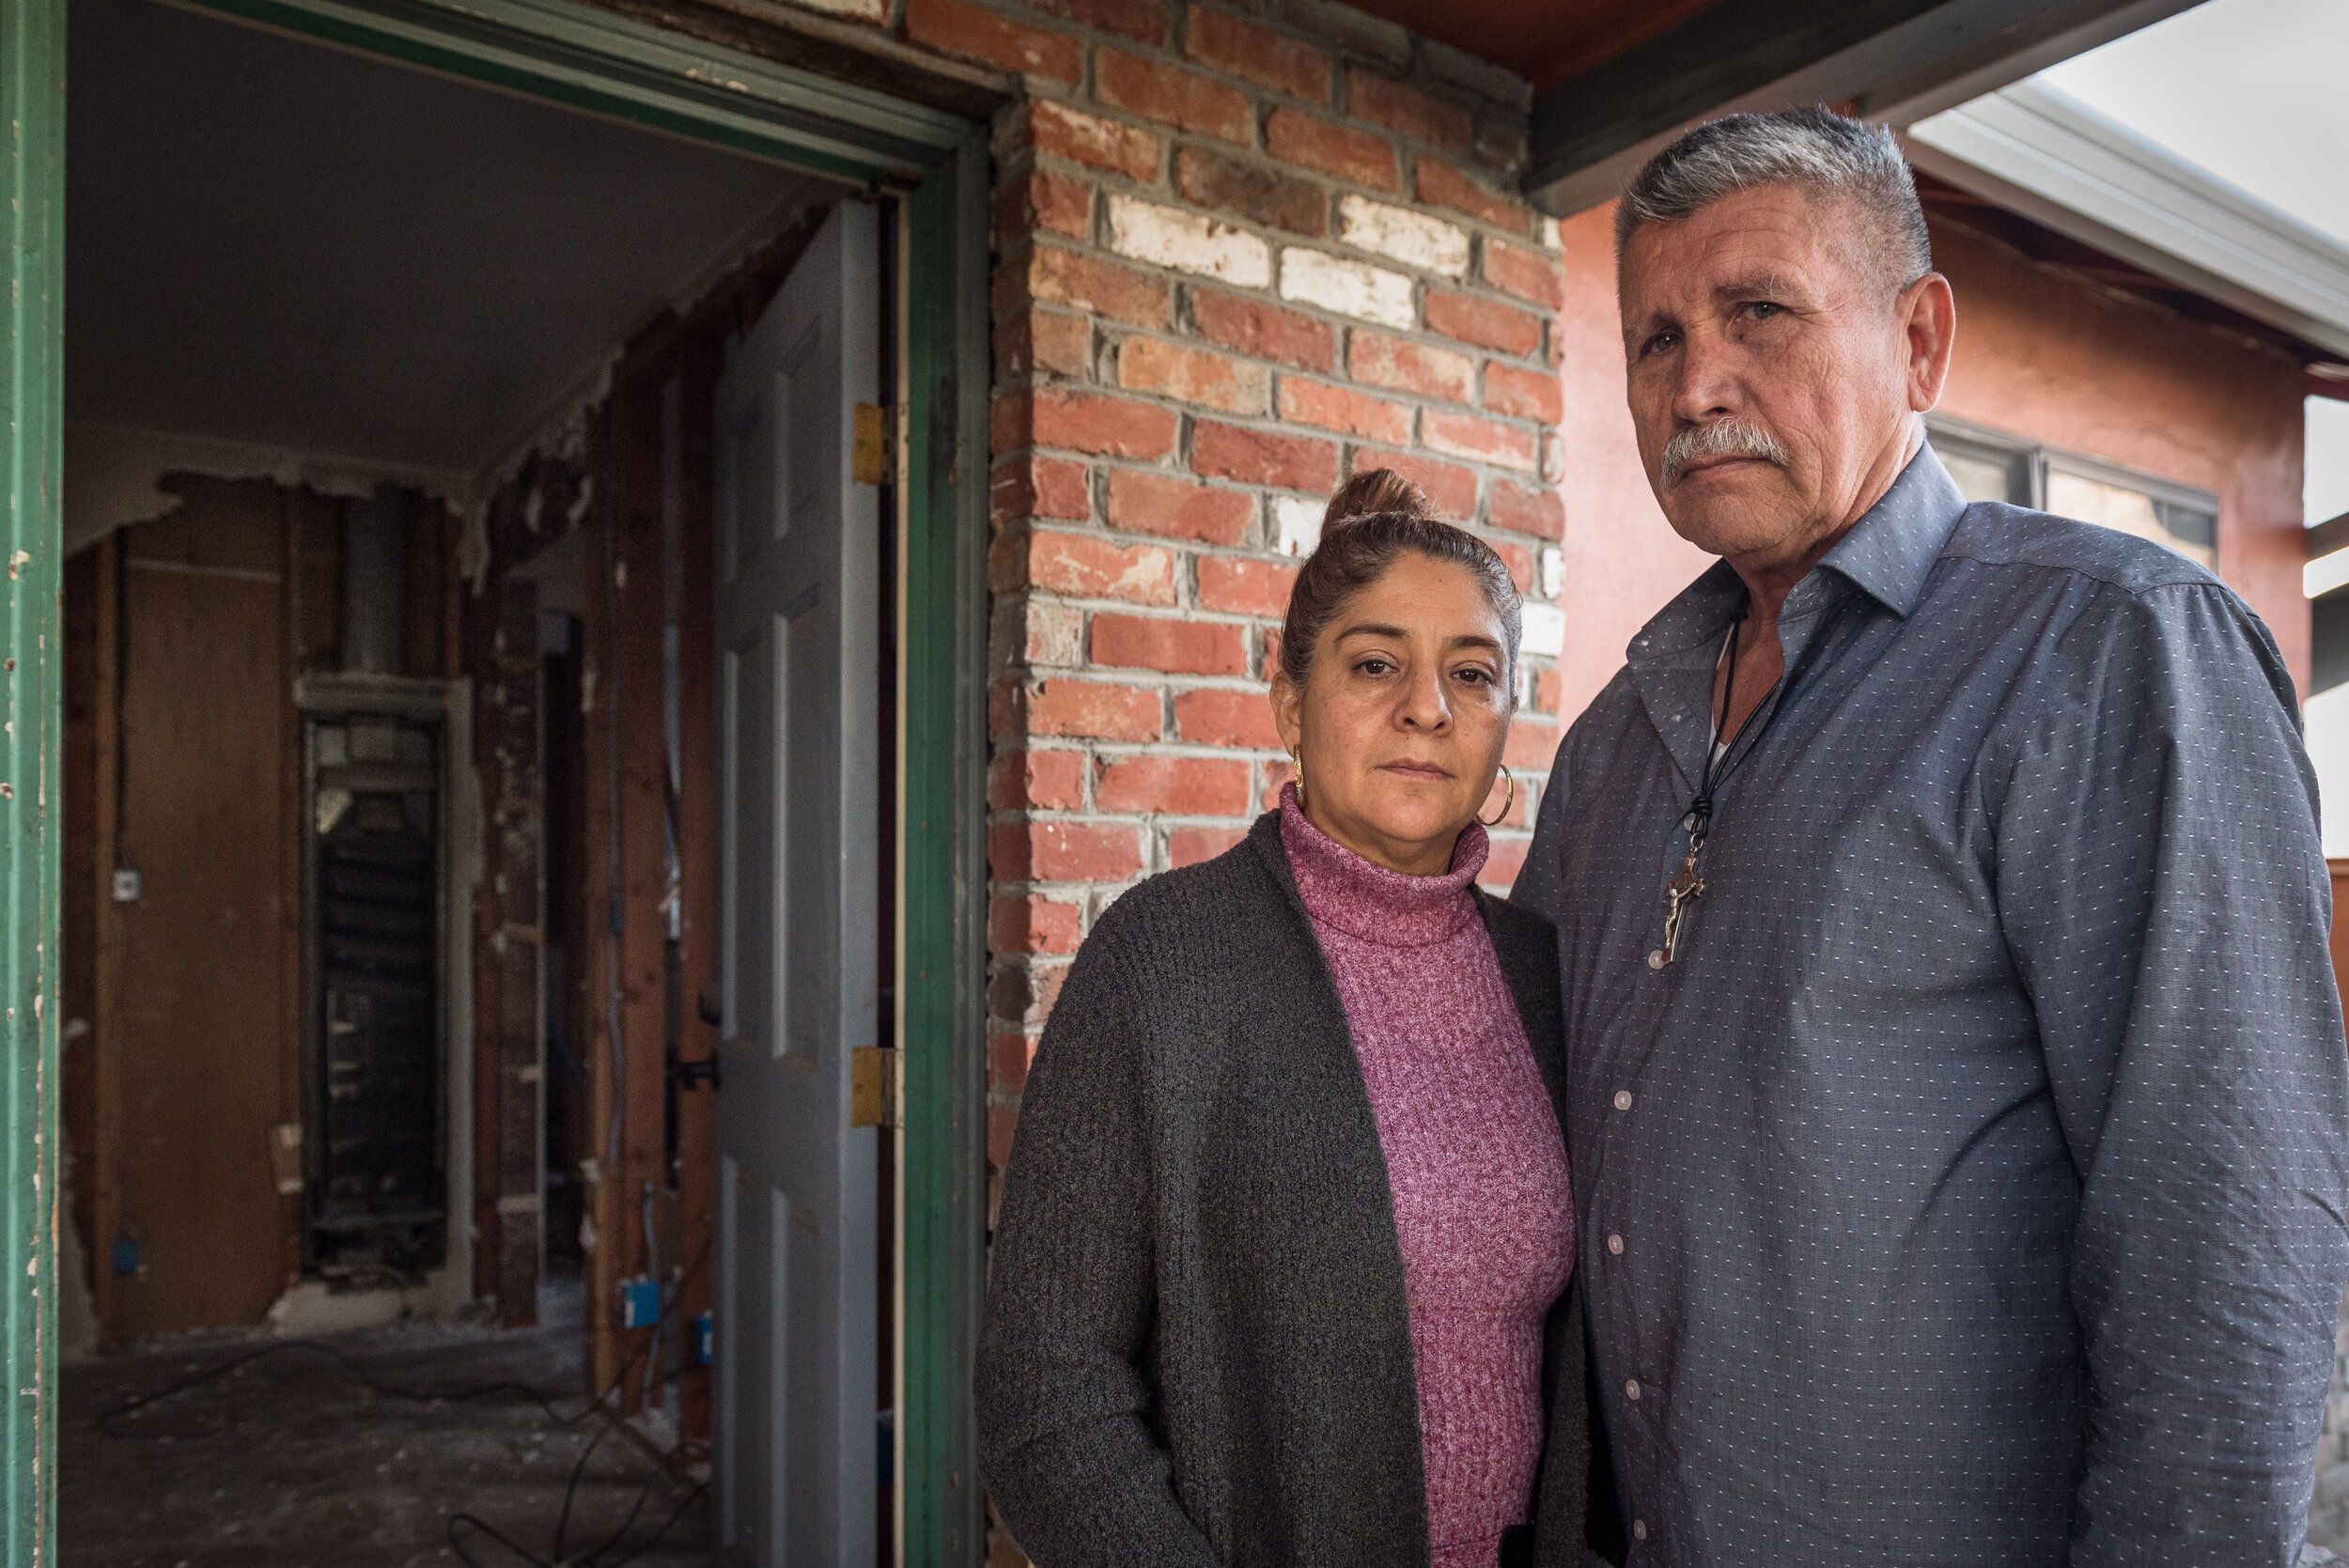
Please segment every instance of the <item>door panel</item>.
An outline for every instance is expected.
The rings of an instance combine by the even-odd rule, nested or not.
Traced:
[[[756,1568],[873,1563],[877,1545],[877,1134],[848,1126],[850,1052],[878,1043],[878,491],[851,480],[852,405],[878,396],[878,226],[874,208],[848,202],[836,209],[758,324],[730,348],[716,406],[723,512],[718,548],[724,1089],[717,1102],[723,1324],[718,1370],[721,1526],[729,1555]]]

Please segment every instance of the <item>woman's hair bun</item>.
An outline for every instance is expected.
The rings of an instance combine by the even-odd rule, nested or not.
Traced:
[[[1368,470],[1350,478],[1332,494],[1324,512],[1323,531],[1325,535],[1350,520],[1384,513],[1399,513],[1421,519],[1434,519],[1438,515],[1424,492],[1414,483],[1389,468]]]

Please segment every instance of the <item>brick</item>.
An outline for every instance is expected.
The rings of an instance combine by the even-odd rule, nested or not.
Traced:
[[[1527,120],[1523,116],[1501,110],[1487,109],[1479,112],[1475,117],[1473,153],[1479,162],[1503,174],[1512,174],[1523,167],[1528,159]]]
[[[996,400],[997,411],[1014,411],[1003,416],[1005,429],[1015,442],[1019,436],[1018,406],[1025,403],[1029,410],[1027,438],[1037,444],[1128,458],[1150,458],[1163,456],[1173,448],[1177,417],[1170,411],[1143,403],[1095,394],[1041,388],[1015,393]]]
[[[1017,287],[1024,281],[1025,294],[1036,301],[1096,314],[1138,326],[1163,330],[1171,315],[1173,288],[1167,280],[1140,273],[1119,264],[1050,245],[1035,245],[1024,272],[1014,268],[999,269],[997,307],[1000,315],[1025,303]]]
[[[1530,355],[1542,345],[1542,318],[1515,305],[1478,295],[1430,289],[1424,302],[1427,329],[1457,340],[1514,355]]]
[[[1152,45],[1161,45],[1167,40],[1170,15],[1159,0],[1026,0],[1034,8],[1076,23]]]
[[[1264,763],[1262,767],[1263,784],[1258,800],[1258,810],[1263,811],[1278,810],[1282,789],[1292,781],[1294,769],[1286,759]]]
[[[1109,201],[1110,244],[1119,254],[1155,265],[1210,276],[1240,287],[1264,287],[1271,279],[1271,247],[1262,237],[1196,213],[1112,194]]]
[[[996,195],[995,216],[998,249],[1009,250],[1039,228],[1082,240],[1089,236],[1091,188],[1087,182],[1039,169],[1004,186]]]
[[[1191,756],[1142,755],[1121,758],[1103,767],[1096,785],[1096,803],[1101,811],[1163,813],[1187,815],[1233,816],[1244,814],[1250,805],[1250,766],[1244,759]]]
[[[1472,415],[1428,411],[1422,421],[1422,442],[1434,451],[1532,472],[1538,466],[1538,446],[1534,433]]]
[[[1282,750],[1268,698],[1263,691],[1209,688],[1182,692],[1173,700],[1177,737],[1186,742],[1278,751]]]
[[[1263,414],[1268,400],[1270,373],[1267,367],[1160,339],[1136,337],[1127,339],[1118,351],[1118,384],[1128,390],[1153,393],[1237,413]]]
[[[1420,61],[1426,70],[1440,80],[1464,87],[1484,101],[1512,106],[1521,112],[1531,109],[1534,94],[1532,84],[1514,70],[1431,39],[1420,39]]]
[[[990,871],[998,880],[1113,881],[1126,879],[1141,869],[1140,835],[1128,825],[1051,821],[1000,824],[988,829]]]
[[[1186,147],[1178,151],[1175,162],[1176,183],[1185,198],[1200,206],[1229,211],[1251,222],[1312,238],[1323,237],[1328,227],[1328,197],[1325,189],[1312,181],[1292,177],[1273,167],[1248,163],[1205,147]]]
[[[1081,940],[1082,909],[1077,903],[1034,895],[997,895],[988,902],[988,944],[992,953],[1072,954]]]
[[[1497,480],[1492,487],[1489,505],[1489,521],[1495,527],[1551,539],[1563,538],[1565,517],[1563,499],[1554,489],[1532,489],[1505,481]]]
[[[1532,551],[1523,545],[1507,540],[1487,540],[1488,544],[1501,557],[1508,568],[1512,580],[1521,595],[1531,591],[1533,579],[1534,564]]]
[[[1473,518],[1476,509],[1477,481],[1474,471],[1417,456],[1357,449],[1353,460],[1353,471],[1358,474],[1379,468],[1389,468],[1420,487],[1440,516],[1463,521]]]
[[[1339,431],[1392,445],[1408,445],[1411,438],[1411,409],[1347,388],[1283,376],[1279,389],[1279,412],[1283,420]]]
[[[1089,317],[1023,309],[999,322],[993,337],[999,375],[1005,381],[1020,380],[1036,371],[1085,380],[1090,371],[1091,320]]]
[[[1514,768],[1548,769],[1555,758],[1560,737],[1555,724],[1521,712],[1512,723],[1503,754],[1503,764]]]
[[[1001,669],[1041,666],[1072,667],[1081,663],[1082,611],[1075,605],[1022,594],[999,594],[990,611],[988,645],[991,667]]]
[[[1336,484],[1338,449],[1332,442],[1314,438],[1289,436],[1203,420],[1193,423],[1191,468],[1200,474],[1283,489],[1328,491]]]
[[[1530,209],[1492,194],[1462,173],[1437,160],[1423,157],[1416,161],[1415,188],[1421,202],[1468,214],[1492,225],[1530,236],[1536,232],[1536,214]]]
[[[1335,178],[1381,191],[1392,192],[1400,188],[1395,152],[1392,145],[1379,135],[1284,106],[1274,109],[1266,124],[1266,147],[1275,158]]]
[[[1188,13],[1185,49],[1190,58],[1273,90],[1327,105],[1332,83],[1331,58],[1325,50],[1208,6],[1194,6]]]
[[[990,516],[998,525],[1035,518],[1084,521],[1091,518],[1091,498],[1087,466],[1081,462],[1032,455],[998,464],[990,474]]]
[[[1028,27],[1008,20],[996,11],[958,0],[906,0],[905,23],[907,39],[948,53],[975,58],[1011,71],[1049,77],[1074,85],[1081,74],[1082,44],[1067,35]]]
[[[1224,853],[1246,838],[1246,831],[1240,829],[1187,827],[1174,830],[1168,835],[1168,863],[1172,869],[1206,862]]]
[[[1483,274],[1486,281],[1506,291],[1555,311],[1563,306],[1563,280],[1559,258],[1497,240],[1488,240],[1484,247]]]
[[[1239,544],[1255,515],[1255,500],[1245,492],[1214,488],[1152,473],[1121,469],[1110,473],[1107,519],[1111,528],[1229,546]]]
[[[1030,734],[1153,742],[1160,737],[1160,698],[1156,690],[1070,679],[1048,679],[1024,688],[1021,708]]]
[[[1156,179],[1161,150],[1160,137],[1145,130],[1078,111],[1051,100],[1031,100],[1024,107],[1020,133],[1026,145],[1046,155],[1062,158],[1146,182]]]
[[[988,771],[988,805],[994,810],[1050,809],[1071,810],[1082,808],[1086,754],[1077,750],[1003,751],[991,759]]]
[[[1098,101],[1190,131],[1248,146],[1253,141],[1254,116],[1247,98],[1237,89],[1192,71],[1104,46],[1095,52],[1095,94]]]
[[[1190,314],[1203,337],[1222,347],[1303,369],[1328,372],[1336,363],[1336,335],[1330,325],[1281,307],[1216,291],[1194,289],[1190,295]]]
[[[1531,846],[1530,838],[1513,838],[1493,840],[1486,863],[1478,874],[1478,884],[1494,892],[1506,893],[1520,874]]]
[[[1064,984],[1068,967],[1066,962],[1033,962],[1022,964],[1000,959],[989,968],[988,1002],[990,1017],[1017,1023],[1041,1025],[1049,1016]],[[1008,1158],[1018,1112],[1004,1106],[988,1108],[990,1158],[1000,1166]]]
[[[1268,616],[1284,616],[1299,568],[1278,563],[1244,557],[1208,556],[1198,560],[1198,598],[1205,609]]]
[[[1282,251],[1279,292],[1283,298],[1395,328],[1409,330],[1416,320],[1412,281],[1404,274],[1320,252],[1291,247]]]
[[[1563,419],[1563,390],[1559,377],[1548,372],[1525,370],[1498,364],[1487,365],[1485,377],[1484,406],[1498,413],[1542,421],[1555,426]]]
[[[1136,603],[1164,605],[1174,603],[1171,552],[1156,546],[1126,546],[1088,535],[1038,531],[1000,540],[992,552],[996,568],[990,578],[998,593],[1033,587],[1074,597],[1116,598]]]
[[[1539,669],[1535,672],[1533,705],[1538,711],[1558,714],[1562,706],[1563,694],[1563,679],[1559,671],[1552,666]]]
[[[988,1071],[990,1087],[1007,1094],[1018,1094],[1022,1090],[1032,1064],[1037,1042],[1033,1036],[1017,1032],[993,1032],[988,1038]]]
[[[1467,355],[1408,339],[1358,330],[1349,336],[1348,371],[1353,380],[1374,385],[1464,404],[1471,399],[1473,384],[1473,361]]]
[[[1399,24],[1372,15],[1337,0],[1279,0],[1280,14],[1314,37],[1328,39],[1346,53],[1380,60],[1398,67],[1408,65],[1412,55],[1412,36]]]
[[[1378,254],[1405,264],[1457,279],[1466,272],[1470,255],[1469,234],[1457,225],[1415,210],[1348,193],[1340,201],[1340,240],[1346,244]]]
[[[1249,674],[1245,629],[1235,623],[1199,621],[1167,616],[1144,616],[1103,613],[1093,617],[1090,661],[1104,668],[1145,668],[1170,674],[1203,675],[1244,675]]]
[[[1434,98],[1372,71],[1354,67],[1348,71],[1346,106],[1348,115],[1451,152],[1469,155],[1473,147],[1473,119],[1470,110]]]

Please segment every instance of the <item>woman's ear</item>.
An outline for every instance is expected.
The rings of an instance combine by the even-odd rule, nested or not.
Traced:
[[[1284,671],[1276,671],[1270,685],[1269,697],[1277,730],[1283,749],[1294,754],[1298,747],[1301,734],[1302,692]]]

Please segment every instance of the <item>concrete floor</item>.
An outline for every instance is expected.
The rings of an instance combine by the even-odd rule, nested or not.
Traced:
[[[463,1563],[447,1535],[450,1514],[470,1512],[509,1536],[530,1558],[460,1526],[462,1548],[480,1568],[514,1568],[550,1560],[566,1479],[602,1419],[561,1426],[526,1397],[506,1392],[459,1403],[422,1404],[379,1396],[328,1358],[302,1351],[272,1355],[203,1386],[101,1430],[100,1418],[128,1401],[276,1342],[243,1331],[185,1336],[66,1368],[62,1380],[60,1556],[67,1568],[399,1568]],[[403,1389],[449,1389],[509,1380],[556,1395],[560,1413],[579,1410],[581,1338],[574,1286],[568,1299],[552,1291],[547,1324],[515,1333],[442,1325],[401,1326],[324,1338],[386,1385]],[[640,1451],[613,1432],[597,1448],[583,1475],[563,1551],[578,1563],[619,1528],[649,1481],[655,1482],[624,1542],[597,1558],[598,1568],[682,1568],[709,1562],[712,1511],[708,1494],[692,1502],[660,1544],[631,1558],[629,1548],[686,1502],[691,1489],[661,1477]]]

